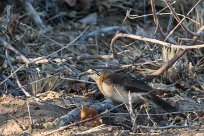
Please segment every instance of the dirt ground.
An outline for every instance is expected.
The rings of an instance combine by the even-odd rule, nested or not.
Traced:
[[[0,99],[0,135],[8,136],[17,135],[30,135],[37,136],[44,135],[49,132],[51,131],[51,130],[43,128],[44,123],[52,121],[61,116],[65,114],[70,110],[68,109],[54,105],[42,104],[30,99],[26,101],[23,97],[14,98],[10,96],[1,96]],[[153,132],[136,134],[132,133],[127,130],[123,130],[115,126],[102,125],[93,128],[89,128],[82,125],[83,126],[75,126],[66,130],[51,134],[51,135],[55,136],[60,135],[64,136],[71,135],[142,135],[146,134],[153,135],[166,135],[195,136],[203,136],[204,134],[204,128],[199,129],[201,130],[196,130],[174,129],[164,130],[163,132],[159,131],[155,131]],[[58,99],[58,103],[63,100]],[[31,125],[30,118],[32,122],[32,128]],[[28,107],[29,105],[29,111],[28,113]],[[30,117],[29,114],[30,111]]]
[[[39,129],[44,122],[51,121],[56,118],[61,116],[66,113],[66,110],[52,105],[45,105],[32,101],[34,100],[29,100],[27,101],[21,98],[15,98],[8,96],[3,96],[1,97],[0,98],[0,123],[1,121],[0,127],[0,131],[1,135],[19,135],[24,133],[28,130],[33,131],[31,132],[35,135],[40,135],[41,131],[44,131]],[[30,117],[29,119],[28,109],[27,105],[29,105],[30,112],[30,116],[34,127],[36,127],[37,128],[33,130],[29,129],[31,128]]]

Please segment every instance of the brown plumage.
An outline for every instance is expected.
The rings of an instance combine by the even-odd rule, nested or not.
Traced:
[[[114,102],[119,103],[123,103],[124,101],[127,105],[129,102],[129,92],[132,98],[132,102],[134,106],[139,106],[145,103],[150,103],[156,105],[158,108],[158,106],[166,111],[171,112],[176,111],[176,108],[171,105],[156,95],[151,87],[143,81],[139,80],[123,74],[115,73],[109,70],[104,70],[100,72],[98,72],[94,70],[89,70],[83,73],[86,74],[91,78],[97,83],[99,89],[103,95],[110,99]]]

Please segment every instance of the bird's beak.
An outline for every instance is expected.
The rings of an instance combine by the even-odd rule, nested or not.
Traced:
[[[90,75],[90,72],[89,71],[85,71],[83,72],[78,75],[80,79],[82,76],[89,75]]]
[[[91,74],[86,71],[83,72],[78,75],[80,79],[83,75],[84,76]]]

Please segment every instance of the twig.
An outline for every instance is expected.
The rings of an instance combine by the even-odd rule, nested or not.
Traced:
[[[129,15],[127,16],[131,19],[135,19],[144,17],[153,16],[153,14],[147,14],[145,15],[140,15],[142,16],[134,15]],[[195,20],[192,19],[181,14],[176,13],[178,14],[176,15],[183,17],[187,17],[185,18],[193,22],[194,23],[199,24],[197,25],[201,24]],[[167,13],[169,12],[165,13],[157,12],[156,15],[172,15],[172,13]]]
[[[8,49],[12,51],[18,55],[19,55],[21,59],[22,59],[26,66],[27,65],[28,65],[44,59],[46,59],[53,55],[54,54],[59,52],[66,48],[67,48],[81,37],[85,31],[89,28],[87,27],[82,33],[71,42],[65,46],[58,50],[52,53],[47,56],[41,57],[30,61],[30,60],[26,58],[26,57],[13,47],[13,46],[2,39],[0,37],[0,42],[4,45],[6,49]],[[20,68],[24,66],[23,64],[19,69],[14,72],[10,74],[9,78],[17,72]],[[22,89],[24,87],[22,86],[18,88]],[[1,84],[6,81],[4,79],[4,81],[0,83]]]
[[[31,62],[35,62],[35,64],[42,64],[46,63],[50,61],[54,61],[54,60],[59,58],[60,59],[65,59],[67,61],[76,61],[91,60],[99,60],[97,59],[104,60],[109,60],[113,59],[113,56],[111,55],[81,55],[77,56],[69,56],[71,57],[67,56],[69,57],[64,56],[56,58],[49,58],[48,56],[44,56],[32,59],[33,58],[30,58]]]
[[[18,56],[19,54],[19,56],[27,66],[30,62],[24,55],[17,50],[10,44],[4,40],[0,38],[0,42],[4,45],[5,48],[10,50],[17,54]]]
[[[151,0],[151,4],[152,10],[154,21],[159,31],[159,32],[164,39],[166,37],[165,34],[162,29],[157,16],[156,15],[155,2],[155,0]],[[168,38],[166,38],[167,41],[171,43],[176,44],[176,42],[171,40]]]
[[[39,31],[32,27],[26,24],[20,23],[18,24],[28,28],[29,29],[30,29],[34,31],[39,35],[45,38],[47,39],[45,40],[48,40],[54,43],[55,44],[60,46],[61,47],[67,46],[65,45],[67,44],[62,44],[54,40],[48,36],[47,35],[47,34],[42,33],[44,32]],[[71,52],[76,54],[76,52],[69,48],[66,49],[69,50]]]
[[[196,49],[203,48],[204,46],[204,44],[198,45],[194,45],[190,46],[182,45],[171,44],[166,42],[155,39],[145,37],[141,36],[133,35],[134,34],[130,34],[118,33],[120,34],[116,34],[115,36],[112,40],[110,45],[114,58],[118,57],[117,56],[117,54],[114,47],[115,41],[120,38],[128,38],[138,40],[149,42],[161,45],[167,47],[172,48],[183,49],[181,50]]]
[[[86,34],[80,38],[80,41],[83,41],[89,37],[101,35],[99,34],[104,33],[115,31],[118,30],[128,33],[130,33],[130,31],[127,26],[110,26],[112,27],[108,27],[102,28],[98,30],[93,31],[87,34]]]
[[[86,83],[93,84],[97,84],[94,82],[92,82],[84,80],[74,79],[70,78],[60,77],[60,79],[69,80],[70,81],[74,81]]]
[[[72,41],[70,43],[56,51],[51,53],[52,54],[50,54],[46,56],[41,57],[37,59],[31,61],[29,64],[32,63],[36,63],[34,62],[39,61],[43,59],[46,59],[55,54],[61,51],[66,48],[67,48],[74,43],[87,31],[88,27],[86,27],[84,31]]]
[[[180,18],[178,16],[171,5],[167,0],[163,0],[169,8],[170,10],[173,14],[178,23],[181,22]],[[191,31],[182,23],[180,24],[183,29],[190,34],[194,36],[199,36],[204,34],[202,33],[196,33]],[[196,5],[202,1],[203,0],[199,0]]]
[[[127,106],[130,117],[132,125],[132,131],[135,131],[136,126],[136,122],[135,124],[137,117],[136,119],[136,115],[134,113],[132,102],[132,98],[130,92],[128,94],[129,103],[129,107],[128,108]]]
[[[184,111],[172,112],[158,113],[154,113],[156,114],[149,113],[149,116],[161,116],[172,114],[179,114],[183,113],[181,114],[188,113],[195,113],[204,112],[204,110],[193,110],[191,111]],[[110,115],[115,115],[113,116],[122,115],[129,115],[129,113],[110,113]],[[147,114],[143,114],[137,113],[138,116],[148,116]]]
[[[170,125],[164,126],[145,126],[141,125],[139,126],[138,127],[138,128],[149,129],[160,129],[158,130],[163,129],[176,128],[189,128],[188,124],[187,126]],[[190,128],[195,127],[200,125],[193,125],[195,126],[190,126]]]
[[[30,108],[28,99],[26,99],[26,103],[28,111],[29,118],[30,122],[31,127],[33,123],[32,120],[30,112]]]
[[[115,35],[111,42],[110,47],[112,51],[114,59],[115,58],[117,58],[117,54],[115,50],[114,45],[115,41],[120,38],[129,38],[139,40],[145,41],[157,44],[168,47],[177,48],[179,49],[178,53],[170,60],[165,63],[162,67],[153,73],[145,77],[144,80],[151,80],[156,77],[158,76],[171,67],[180,57],[184,55],[187,50],[192,49],[196,49],[203,48],[204,46],[204,44],[198,45],[193,45],[197,38],[203,33],[203,31],[204,27],[201,27],[198,31],[198,33],[202,33],[197,35],[200,35],[193,38],[193,41],[188,45],[192,45],[191,46],[181,45],[176,45],[161,41],[158,40],[145,37],[133,35],[131,34],[126,34],[120,33]]]
[[[143,79],[147,81],[151,80],[160,75],[169,68],[181,57],[189,50],[185,50],[179,49],[178,51],[173,58],[168,61],[164,64],[163,65],[161,68],[149,75],[148,75]],[[189,44],[193,45],[195,41],[200,37],[198,36],[194,36],[193,39],[193,41]],[[197,33],[203,33],[204,29],[204,26],[200,28]]]
[[[17,84],[21,90],[24,94],[25,96],[30,97],[32,96],[22,87],[22,86],[20,82],[16,73],[12,74],[14,75],[16,80]],[[6,58],[9,66],[11,67],[12,71],[15,71],[10,61],[10,56],[9,58],[8,50],[6,50]]]
[[[29,14],[36,26],[40,28],[44,28],[45,24],[44,26],[43,22],[40,17],[36,10],[34,9],[31,3],[27,0],[21,0],[21,4],[22,4],[24,8]]]
[[[101,124],[103,125],[97,126],[95,127],[85,131],[81,132],[74,133],[77,135],[87,135],[91,133],[95,133],[99,131],[100,131],[104,130],[102,131],[107,130],[111,128],[109,126],[105,126],[105,124]]]
[[[20,70],[20,69],[24,67],[24,65],[21,65],[19,68],[14,71],[7,77],[4,75],[1,76],[5,79],[0,83],[1,86],[4,82],[5,82],[9,83],[12,87],[16,88],[17,86],[13,83],[12,82],[10,79],[13,75],[14,74]],[[8,80],[9,80],[9,81],[8,82]]]
[[[167,37],[166,37],[164,41],[166,41],[173,33],[178,27],[178,26],[182,25],[184,20],[187,18],[187,17],[194,9],[200,2],[199,0],[193,7],[194,8],[190,8],[192,9],[185,15],[187,16],[184,16],[182,20],[180,20],[176,26],[175,26],[173,30],[171,30]],[[185,25],[183,25],[183,26],[184,26]]]
[[[1,78],[2,76],[3,80],[0,84],[1,85],[5,82],[11,86],[13,88],[17,88],[17,86],[14,82],[13,84],[13,81],[9,79],[10,78],[5,75],[1,73]]]

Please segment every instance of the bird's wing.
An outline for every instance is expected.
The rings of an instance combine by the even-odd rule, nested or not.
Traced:
[[[147,99],[145,100],[147,101],[152,102],[160,107],[166,111],[170,112],[174,112],[177,111],[175,107],[174,107],[170,104],[158,96],[156,94],[151,87],[144,82],[140,80],[134,79],[135,80],[131,80],[126,87],[127,88],[133,88],[133,90],[134,92],[143,91],[143,93],[146,93],[142,96]],[[140,88],[137,90],[135,89],[137,91],[134,91],[134,87],[136,88]],[[136,86],[138,87],[135,87]]]
[[[152,91],[152,89],[148,84],[141,80],[134,78],[130,76],[127,76],[123,74],[119,74],[117,73],[113,75],[109,75],[104,81],[105,82],[108,84],[112,83],[112,84],[124,86],[127,91],[130,91],[130,93],[149,93],[147,92]]]
[[[141,80],[137,79],[133,79],[129,81],[124,84],[126,88],[132,92],[132,93],[137,92],[141,92],[148,93],[148,92],[153,90],[148,84]]]

